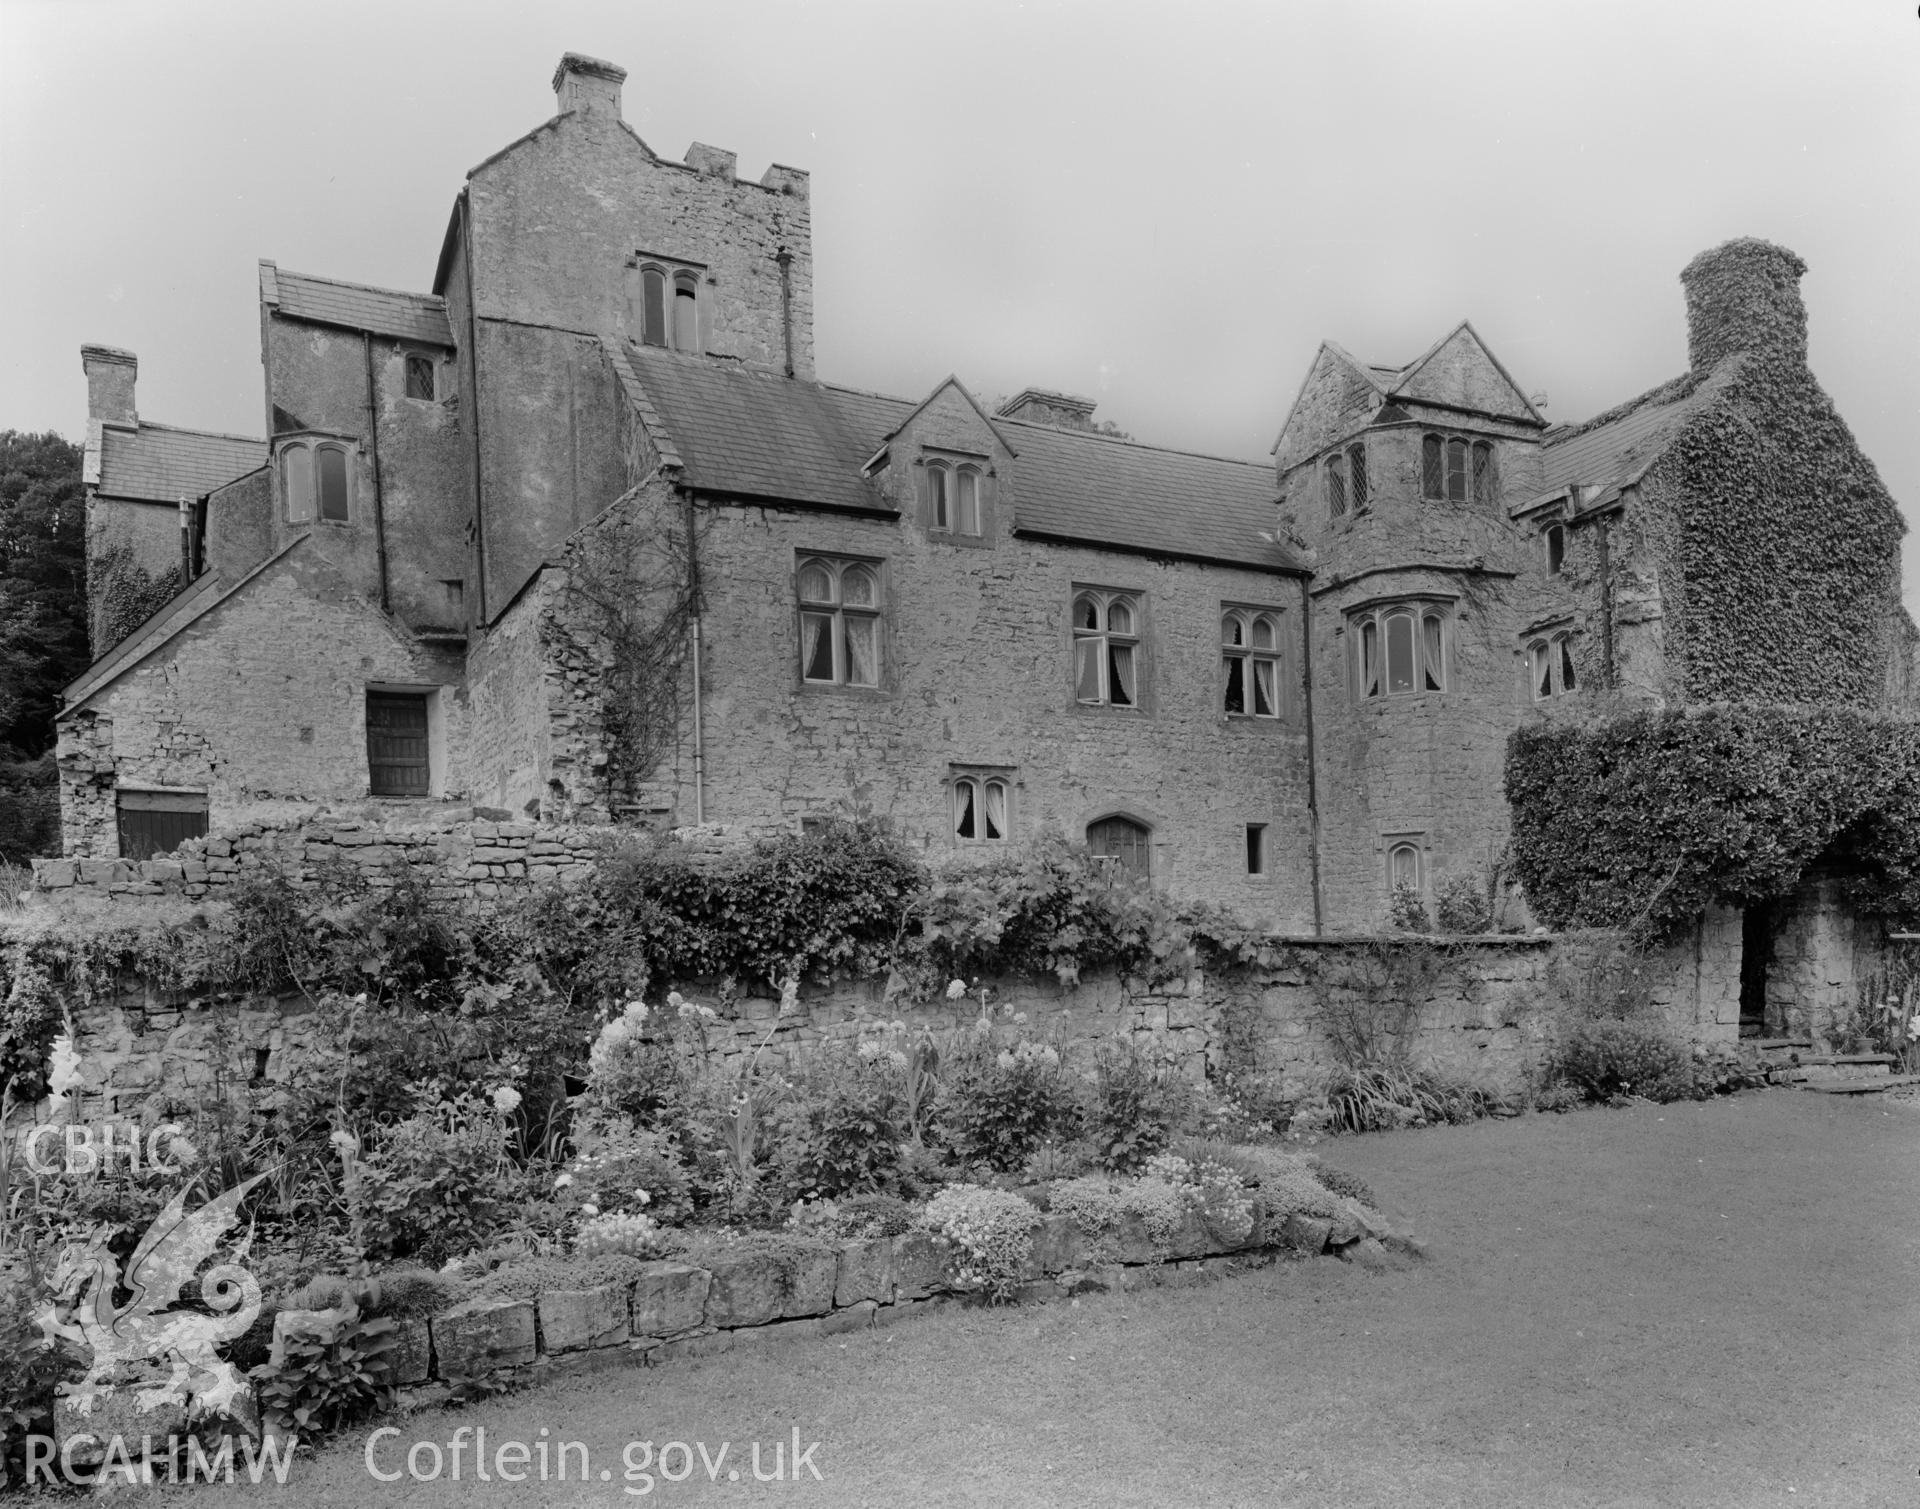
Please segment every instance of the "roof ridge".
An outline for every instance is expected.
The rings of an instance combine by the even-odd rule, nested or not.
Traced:
[[[1564,425],[1558,434],[1551,432],[1542,437],[1545,444],[1559,444],[1586,434],[1622,419],[1650,405],[1668,405],[1684,401],[1698,391],[1714,373],[1701,374],[1690,371],[1661,382],[1577,424]]]
[[[1002,418],[998,422],[1083,440],[1090,440],[1164,454],[1185,456],[1247,467],[1252,470],[1265,472],[1266,463],[1213,453],[1156,444],[1090,430],[1072,430],[1033,421]]]
[[[178,434],[188,434],[264,446],[268,443],[264,437],[242,435],[229,432],[220,432],[164,423],[140,418],[134,428],[136,433],[141,430],[161,430]],[[115,428],[130,428],[122,426],[111,426]]]
[[[917,401],[898,395],[885,393],[876,390],[858,388],[845,384],[824,382],[813,378],[815,385],[827,390],[913,406]]]
[[[444,307],[446,301],[444,295],[432,293],[422,293],[317,274],[297,272],[275,264],[277,279],[291,278],[407,299],[415,299],[435,303]]]

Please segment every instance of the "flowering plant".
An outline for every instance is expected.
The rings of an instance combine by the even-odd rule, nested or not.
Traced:
[[[923,1226],[951,1242],[957,1254],[954,1276],[962,1286],[983,1288],[995,1299],[1010,1299],[1032,1250],[1032,1234],[1040,1219],[1036,1208],[1018,1194],[966,1184],[948,1186],[935,1195],[920,1218]]]

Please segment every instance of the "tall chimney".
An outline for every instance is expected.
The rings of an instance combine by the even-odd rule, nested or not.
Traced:
[[[90,419],[131,426],[136,424],[135,391],[137,359],[134,353],[118,348],[88,344],[81,347],[82,364],[88,381],[88,413]]]
[[[1680,274],[1687,301],[1690,365],[1697,374],[1709,371],[1731,352],[1749,352],[1805,365],[1807,353],[1806,313],[1797,282],[1807,267],[1793,251],[1751,237],[1732,240],[1697,256]]]
[[[621,112],[621,86],[628,72],[618,65],[568,51],[564,54],[555,72],[553,83],[557,99],[557,113],[606,113],[618,120]]]

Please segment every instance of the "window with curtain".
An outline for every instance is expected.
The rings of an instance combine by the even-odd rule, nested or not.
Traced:
[[[1348,621],[1355,646],[1354,683],[1360,699],[1443,691],[1448,689],[1447,662],[1450,612],[1440,607],[1416,602],[1378,606],[1355,615]]]
[[[1008,783],[1002,778],[977,775],[961,775],[952,784],[953,832],[957,839],[969,842],[1004,842],[1008,835]]]
[[[1283,713],[1284,688],[1281,619],[1277,611],[1227,607],[1222,614],[1222,710],[1226,715],[1278,719]]]
[[[1529,675],[1533,698],[1540,700],[1567,694],[1577,689],[1577,675],[1571,646],[1573,636],[1572,631],[1565,631],[1533,642],[1529,648]]]
[[[638,340],[645,345],[685,352],[701,351],[699,327],[700,275],[697,269],[670,266],[647,260],[638,267],[639,293],[637,309],[630,306],[629,316],[638,330]]]
[[[1492,501],[1494,492],[1493,451],[1491,442],[1428,434],[1422,438],[1422,496],[1427,499],[1482,503]]]
[[[300,438],[281,442],[278,467],[285,517],[289,523],[308,523],[317,518],[325,522],[346,523],[352,519],[355,484],[351,445],[343,441]]]
[[[927,527],[932,531],[975,537],[983,535],[983,515],[984,475],[977,466],[930,459],[924,466],[927,507]]]
[[[877,688],[880,683],[881,643],[881,587],[877,563],[826,556],[807,556],[799,562],[798,579],[801,675],[806,684]]]
[[[1140,597],[1134,593],[1088,588],[1078,590],[1072,603],[1075,697],[1081,704],[1138,707],[1141,651],[1140,639]]]

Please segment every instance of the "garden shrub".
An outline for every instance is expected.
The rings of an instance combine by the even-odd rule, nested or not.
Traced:
[[[1095,1054],[1095,1072],[1087,1115],[1087,1131],[1105,1168],[1130,1173],[1165,1149],[1192,1109],[1194,1097],[1192,1087],[1131,1042],[1101,1044]]]
[[[82,1370],[77,1360],[58,1345],[50,1344],[35,1316],[43,1296],[38,1287],[19,1275],[0,1282],[0,1460],[8,1483],[21,1483],[27,1437],[31,1434],[51,1435],[55,1383],[79,1376]]]
[[[358,1161],[348,1182],[349,1197],[367,1257],[376,1261],[405,1256],[436,1264],[487,1242],[505,1222],[509,1182],[504,1176],[504,1129],[498,1111],[470,1095],[424,1109],[390,1129],[381,1145]]]
[[[575,1134],[576,1152],[555,1182],[567,1202],[592,1215],[642,1212],[664,1224],[678,1224],[693,1212],[688,1177],[674,1140],[663,1133],[640,1129],[615,1117],[597,1116],[585,1121]]]
[[[937,1135],[963,1164],[983,1164],[1001,1173],[1019,1170],[1043,1142],[1075,1135],[1078,1110],[1073,1090],[1062,1072],[1059,1053],[1053,1047],[1024,1040],[1002,1047],[988,1033],[976,1032],[946,1055],[936,1118]]]
[[[1556,1076],[1593,1099],[1602,1101],[1631,1094],[1664,1103],[1693,1096],[1696,1082],[1690,1049],[1659,1028],[1628,1021],[1602,1020],[1575,1024],[1554,1052],[1553,1065]]]
[[[1504,1095],[1433,1070],[1383,1066],[1335,1069],[1328,1078],[1323,1094],[1325,1123],[1329,1131],[1362,1132],[1443,1123],[1462,1123],[1508,1108]]]
[[[1260,1167],[1259,1190],[1262,1203],[1271,1219],[1277,1220],[1296,1214],[1324,1219],[1334,1217],[1339,1211],[1339,1197],[1316,1177],[1305,1156],[1265,1147],[1248,1150]]]
[[[1107,1240],[1126,1217],[1137,1216],[1142,1220],[1156,1248],[1164,1250],[1173,1242],[1188,1208],[1179,1191],[1166,1179],[1157,1177],[1123,1178],[1095,1175],[1057,1182],[1049,1191],[1052,1212],[1070,1217],[1091,1243],[1097,1256],[1110,1257],[1113,1251]]]
[[[921,1215],[922,1225],[951,1242],[958,1256],[954,1275],[963,1286],[982,1288],[994,1299],[1010,1299],[1032,1250],[1032,1234],[1040,1219],[1036,1206],[1015,1193],[960,1183],[939,1191]]]
[[[900,1091],[900,1067],[884,1054],[866,1058],[836,1047],[814,1056],[794,1081],[793,1096],[776,1112],[778,1159],[787,1195],[800,1199],[836,1199],[849,1193],[882,1191],[895,1184],[906,1119]]]
[[[1823,856],[1844,859],[1855,873],[1845,883],[1853,903],[1870,913],[1909,918],[1920,915],[1920,725],[1845,708],[1721,704],[1630,713],[1593,724],[1539,723],[1517,730],[1509,740],[1504,788],[1513,812],[1513,865],[1535,915],[1552,927],[1627,927],[1654,938],[1690,922],[1715,902],[1738,906],[1791,893],[1812,863]]]
[[[1245,1239],[1252,1230],[1254,1214],[1248,1183],[1233,1166],[1208,1157],[1193,1161],[1174,1153],[1162,1153],[1148,1161],[1142,1182],[1161,1181],[1173,1187],[1185,1208],[1197,1213],[1211,1233],[1234,1243]]]

